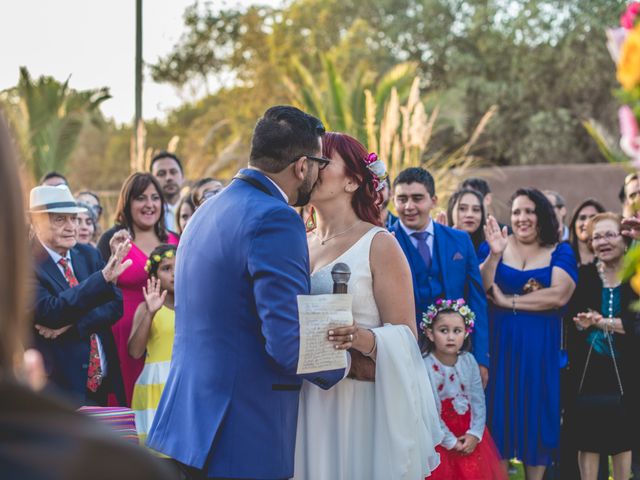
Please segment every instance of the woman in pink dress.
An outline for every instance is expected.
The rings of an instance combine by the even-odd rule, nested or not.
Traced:
[[[104,258],[110,258],[109,242],[114,233],[122,229],[127,229],[132,239],[132,247],[127,257],[134,261],[124,274],[119,277],[117,285],[122,290],[124,311],[122,318],[113,325],[112,329],[118,351],[127,403],[130,407],[134,385],[144,365],[144,358],[134,359],[128,354],[127,345],[132,326],[133,316],[138,305],[144,301],[142,287],[146,285],[147,275],[144,269],[149,253],[161,243],[178,244],[178,236],[166,230],[164,220],[165,202],[162,196],[160,185],[150,173],[134,173],[124,183],[119,196],[115,217],[115,226],[105,232],[100,239],[98,247]],[[111,398],[109,404],[114,404]]]

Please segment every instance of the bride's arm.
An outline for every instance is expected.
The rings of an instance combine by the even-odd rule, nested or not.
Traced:
[[[377,234],[374,238],[370,254],[370,262],[373,280],[373,287],[374,295],[382,323],[405,325],[410,329],[416,339],[418,338],[417,332],[415,308],[411,271],[407,260],[396,239],[390,234]]]
[[[375,234],[370,251],[370,265],[372,276],[374,299],[376,303],[382,323],[406,325],[417,340],[417,332],[412,280],[410,269],[405,256],[396,240],[391,234],[385,233]],[[375,359],[376,349],[375,335],[370,329],[358,327],[354,336],[351,348]],[[337,335],[341,334],[341,329],[335,329]]]

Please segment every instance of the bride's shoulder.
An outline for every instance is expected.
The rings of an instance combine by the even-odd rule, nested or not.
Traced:
[[[370,258],[373,267],[376,263],[382,266],[389,266],[389,263],[392,263],[398,260],[402,262],[406,261],[403,253],[394,235],[384,229],[380,228],[375,233],[371,243]]]

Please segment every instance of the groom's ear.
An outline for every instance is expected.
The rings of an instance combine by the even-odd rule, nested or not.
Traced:
[[[309,167],[309,163],[306,156],[302,156],[292,164],[293,172],[296,179],[303,181],[307,174],[307,170]]]

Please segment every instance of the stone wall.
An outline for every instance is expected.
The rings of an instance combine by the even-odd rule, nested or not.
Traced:
[[[548,189],[557,191],[566,199],[568,212],[566,222],[568,222],[575,206],[588,197],[593,197],[600,201],[607,209],[619,213],[621,209],[618,194],[626,175],[631,169],[627,165],[601,164],[573,164],[571,165],[548,165],[530,166],[492,167],[475,169],[467,173],[465,177],[476,176],[486,179],[491,187],[494,199],[493,205],[495,214],[500,221],[508,223],[509,215],[508,203],[511,195],[518,187],[534,187],[542,190]]]

